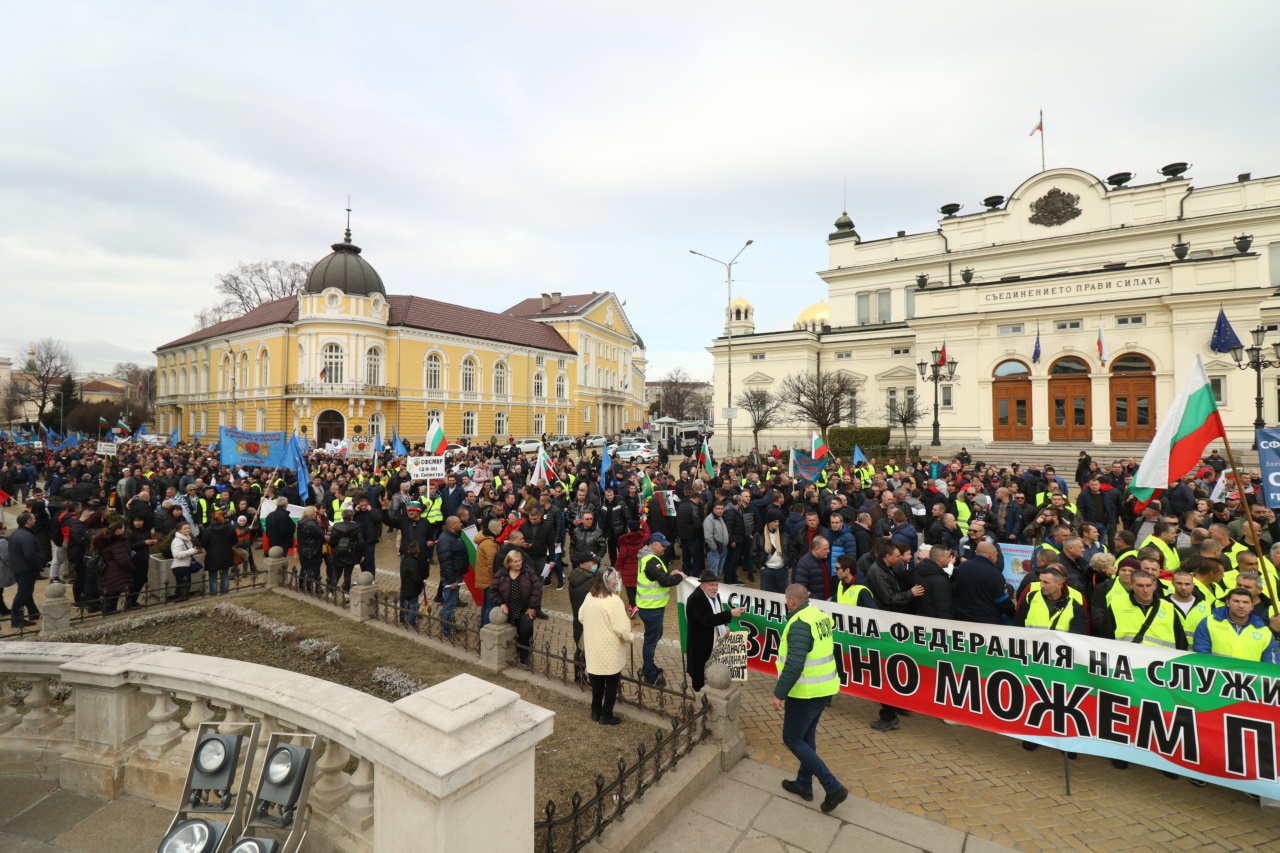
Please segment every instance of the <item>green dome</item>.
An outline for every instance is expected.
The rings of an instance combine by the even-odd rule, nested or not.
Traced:
[[[351,242],[351,232],[347,229],[343,242],[331,246],[333,252],[316,263],[309,276],[303,293],[317,294],[332,286],[352,295],[370,296],[376,293],[385,296],[386,292],[382,280],[374,268],[360,256],[361,248]]]

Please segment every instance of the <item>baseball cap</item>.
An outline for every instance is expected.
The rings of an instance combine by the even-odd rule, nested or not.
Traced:
[[[654,533],[649,540],[650,544],[659,544],[669,548],[670,542],[662,533]]]

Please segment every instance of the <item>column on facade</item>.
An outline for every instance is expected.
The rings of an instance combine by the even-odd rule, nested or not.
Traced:
[[[1049,431],[1052,419],[1052,412],[1050,404],[1048,383],[1050,379],[1046,376],[1033,376],[1031,380],[1032,384],[1032,397],[1031,401],[1032,409],[1031,420],[1033,425],[1032,432],[1032,440],[1034,444],[1048,445],[1049,441]]]
[[[1092,443],[1096,445],[1109,445],[1111,441],[1111,413],[1110,374],[1105,372],[1090,374],[1091,383],[1092,427]]]

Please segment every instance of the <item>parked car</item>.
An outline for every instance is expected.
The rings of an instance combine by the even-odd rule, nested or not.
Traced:
[[[657,451],[649,444],[640,442],[625,442],[616,449],[616,457],[621,461],[634,462],[632,461],[647,462],[654,461],[657,457]]]
[[[455,453],[466,453],[467,448],[462,445],[454,443],[447,444],[445,455],[449,456]]]
[[[551,449],[559,450],[560,449],[571,449],[576,447],[576,439],[570,435],[556,435],[549,437],[548,443]]]
[[[592,435],[585,441],[584,448],[605,448],[607,444],[605,436],[601,435]]]
[[[538,438],[526,438],[516,442],[516,448],[523,453],[536,453],[541,446],[542,448],[542,441]]]

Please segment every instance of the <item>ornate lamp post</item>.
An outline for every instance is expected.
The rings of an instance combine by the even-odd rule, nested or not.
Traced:
[[[734,257],[727,262],[716,259],[694,250],[688,250],[693,254],[703,257],[723,265],[726,270],[726,277],[728,306],[732,306],[732,268],[737,262],[743,251],[752,244],[754,240],[749,239]],[[732,363],[732,333],[726,328],[726,335],[728,352],[727,359],[726,408],[733,408]],[[733,418],[726,418],[727,436],[726,457],[733,454]],[[714,403],[711,403],[710,420],[714,421]]]
[[[1255,403],[1256,409],[1255,430],[1265,428],[1266,424],[1263,412],[1262,373],[1264,368],[1280,367],[1280,341],[1272,344],[1275,360],[1269,360],[1262,358],[1264,338],[1267,330],[1260,326],[1251,331],[1253,345],[1247,348],[1243,346],[1232,347],[1230,352],[1239,369],[1252,369],[1256,374],[1256,392]],[[1252,448],[1257,449],[1256,437]]]
[[[918,362],[918,368],[921,378],[925,381],[933,383],[934,389],[932,436],[931,447],[941,447],[940,436],[939,407],[939,383],[953,379],[958,363],[954,358],[949,358],[945,363],[941,363],[942,353],[941,349],[933,349],[932,358],[929,362],[922,361]]]

